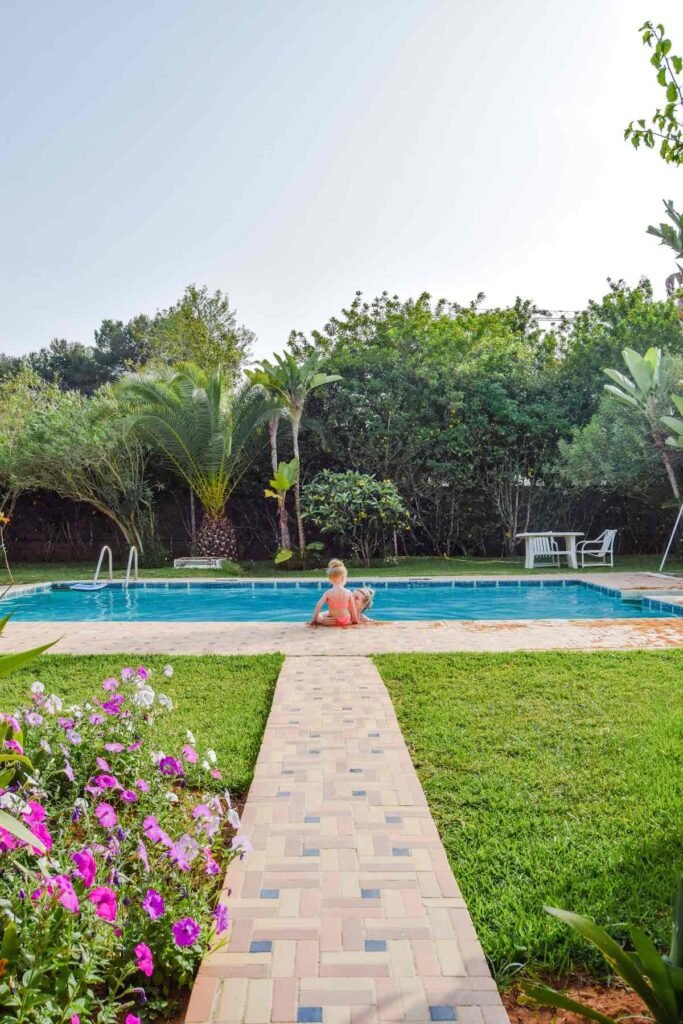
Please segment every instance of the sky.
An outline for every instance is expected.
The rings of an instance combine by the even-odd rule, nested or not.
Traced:
[[[290,330],[320,328],[361,290],[370,299],[385,289],[406,298],[427,291],[465,304],[484,291],[487,307],[508,304],[520,295],[550,309],[576,309],[606,292],[606,279],[651,277],[659,295],[672,260],[644,231],[663,217],[662,199],[683,203],[683,172],[622,141],[628,120],[651,114],[662,98],[637,30],[646,17],[665,22],[677,52],[683,53],[683,6],[676,0],[348,0],[32,0],[0,0],[0,351],[19,354],[41,347],[55,337],[89,343],[103,318],[122,319],[170,306],[190,281],[227,292],[240,320],[257,333],[256,357],[284,348]]]

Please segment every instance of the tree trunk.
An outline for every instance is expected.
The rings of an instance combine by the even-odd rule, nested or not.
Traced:
[[[660,453],[675,499],[680,501],[680,493],[673,464],[671,458],[669,447],[663,437],[653,431],[655,444]]]
[[[279,506],[279,518],[280,548],[286,550],[291,550],[291,539],[289,530],[288,517],[286,506],[286,494]],[[278,467],[277,437],[279,417],[275,417],[268,421],[268,429],[270,444],[272,470],[274,477],[277,473]]]
[[[196,548],[197,540],[196,513],[195,495],[193,490],[190,488],[190,537],[191,541],[190,548],[190,553],[194,554]]]
[[[294,490],[295,509],[297,525],[300,557],[303,565],[305,554],[305,533],[303,519],[301,512],[300,481],[301,471],[301,465],[298,440],[300,420],[300,415],[292,418],[292,435],[294,456],[298,461],[297,475]]]
[[[277,444],[278,418],[271,418],[268,422],[268,428],[271,456],[271,464],[274,477],[277,473],[278,463]]]
[[[197,551],[199,555],[207,557],[218,557],[236,561],[238,557],[237,544],[234,527],[229,517],[225,514],[213,515],[205,510],[197,538]]]

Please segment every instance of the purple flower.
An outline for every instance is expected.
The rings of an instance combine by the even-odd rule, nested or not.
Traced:
[[[97,865],[95,858],[89,848],[82,851],[70,854],[71,858],[75,865],[74,874],[81,879],[88,889],[93,883],[96,875]]]
[[[238,835],[233,837],[231,844],[232,849],[240,853],[240,858],[243,858],[245,854],[247,854],[253,851],[253,845],[247,837]]]
[[[90,716],[90,723],[94,725],[101,725],[104,721],[104,717],[97,713],[92,713]]]
[[[138,795],[134,791],[123,789],[120,794],[121,798],[124,802],[131,803],[138,801]]]
[[[121,672],[121,677],[123,681],[128,681],[133,678],[135,674],[135,670],[130,667],[124,667]]]
[[[184,773],[183,767],[179,761],[171,756],[166,756],[160,760],[159,766],[161,773],[167,775],[171,776],[173,775],[182,776]]]
[[[155,920],[164,914],[165,908],[165,903],[163,897],[156,889],[149,888],[142,902],[142,907],[149,915],[152,920]]]
[[[137,968],[148,977],[152,976],[154,968],[152,952],[149,946],[144,943],[139,943],[135,948],[136,964]]]
[[[143,842],[140,839],[138,842],[138,855],[140,858],[147,873],[150,871],[150,866],[146,848]]]
[[[139,1016],[131,1013],[127,1013],[125,1020],[125,1024],[141,1024],[141,1020]]]
[[[23,748],[15,739],[9,739],[5,741],[4,746],[10,751],[19,755],[23,755]]]
[[[109,788],[116,789],[121,788],[118,780],[113,775],[107,774],[101,774],[94,777],[94,784],[103,789]]]
[[[191,917],[185,917],[172,925],[171,930],[175,944],[182,947],[190,946],[194,944],[198,938],[200,933],[200,925]]]
[[[80,745],[82,741],[81,735],[74,729],[70,729],[67,733],[67,737],[70,743],[74,745]]]
[[[150,676],[150,672],[142,665],[137,667],[137,674],[139,678],[143,681],[148,680]]]
[[[134,784],[136,788],[143,792],[149,792],[150,786],[145,780],[141,779],[137,779]]]
[[[117,753],[124,750],[124,745],[115,741],[110,743],[105,743],[104,745],[106,750],[113,753]]]
[[[125,700],[124,696],[119,693],[113,695],[108,701],[100,702],[100,707],[108,714],[113,716],[118,715]]]
[[[65,763],[64,773],[70,782],[75,782],[75,775],[72,767],[69,761],[67,759]]]
[[[74,728],[74,723],[73,719],[65,717],[60,717],[58,720],[58,724],[63,728],[68,731]]]
[[[117,914],[117,904],[116,895],[111,888],[101,886],[93,888],[88,895],[88,899],[95,905],[97,916],[105,920],[114,921]]]
[[[203,851],[205,855],[205,874],[212,876],[220,873],[220,866],[214,859],[210,848],[206,847]]]
[[[143,744],[141,739],[130,744],[127,748],[127,752],[133,752],[141,748]]]
[[[78,898],[68,877],[64,875],[59,875],[54,877],[53,881],[57,889],[60,903],[68,910],[74,914],[79,912],[79,903]]]
[[[228,928],[229,920],[228,908],[224,904],[218,903],[214,911],[214,915],[216,922],[216,934],[220,935]]]
[[[104,680],[102,684],[102,688],[106,691],[115,691],[118,687],[119,684],[116,678],[111,677]]]
[[[109,766],[107,761],[103,758],[98,756],[96,759],[96,763],[100,770],[107,773],[111,772],[110,766]]]
[[[182,749],[182,755],[187,762],[193,764],[197,763],[198,759],[198,756],[196,751],[190,744],[186,744]]]
[[[109,828],[113,828],[117,823],[118,819],[115,809],[108,803],[102,802],[95,808],[95,814],[102,827]]]
[[[38,713],[33,711],[28,711],[25,716],[25,721],[31,726],[38,726],[42,724],[43,720],[43,716]]]
[[[0,716],[0,721],[4,721],[8,723],[14,732],[19,732],[21,728],[20,724],[16,716],[9,714],[4,714]]]

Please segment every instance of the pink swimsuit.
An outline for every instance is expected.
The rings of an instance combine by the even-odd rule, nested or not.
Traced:
[[[348,611],[348,597],[338,598],[334,597],[328,597],[328,606],[330,614],[335,620],[335,625],[342,627],[350,625],[351,621],[351,617]]]

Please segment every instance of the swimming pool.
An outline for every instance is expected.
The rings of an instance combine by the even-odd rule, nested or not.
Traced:
[[[306,622],[326,585],[325,581],[231,582],[201,583],[171,582],[130,584],[128,589],[115,582],[98,591],[73,591],[67,583],[41,585],[19,596],[6,598],[0,602],[0,614],[12,613],[16,621],[151,621]],[[366,581],[377,589],[372,616],[385,621],[434,620],[612,619],[666,618],[683,614],[683,608],[655,599],[623,600],[618,590],[574,580],[518,581],[514,580],[438,581],[427,580],[397,581]]]

